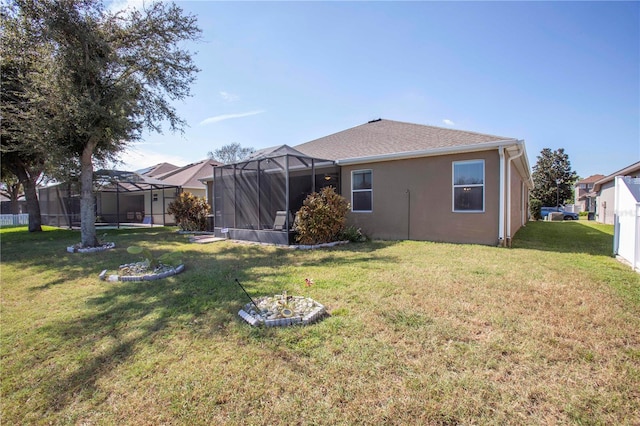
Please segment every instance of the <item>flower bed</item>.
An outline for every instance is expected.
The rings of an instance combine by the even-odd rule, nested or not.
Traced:
[[[324,306],[310,298],[299,296],[288,296],[286,294],[259,298],[255,300],[256,306],[251,302],[246,304],[239,312],[239,316],[253,326],[258,326],[263,325],[267,327],[295,325],[295,324],[306,325],[315,322],[326,314],[326,310]]]
[[[104,281],[116,282],[117,281],[151,281],[169,277],[180,273],[184,271],[184,264],[181,264],[175,267],[161,264],[154,268],[150,268],[148,262],[135,262],[137,263],[125,264],[120,266],[117,274],[108,274],[106,269],[99,274],[99,278]]]
[[[103,251],[115,248],[115,242],[109,242],[95,247],[85,247],[80,243],[67,247],[67,252],[72,253],[90,253]]]

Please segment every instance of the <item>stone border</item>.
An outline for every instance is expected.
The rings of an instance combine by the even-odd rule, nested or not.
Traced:
[[[289,249],[294,250],[310,250],[336,246],[339,245],[349,244],[351,242],[347,240],[325,243],[313,245],[286,245],[270,243],[252,241],[231,239],[223,239],[227,241],[240,244],[252,245],[256,245]]]
[[[107,275],[107,270],[103,270],[99,275],[99,279],[103,281],[114,282],[122,281],[123,282],[131,282],[152,281],[161,279],[166,278],[170,276],[176,275],[184,271],[185,267],[184,264],[181,264],[176,267],[168,270],[164,272],[157,274],[149,274],[137,276],[122,276],[115,274]]]
[[[327,314],[326,308],[321,304],[314,300],[317,306],[314,310],[303,317],[298,316],[287,318],[267,319],[263,320],[254,316],[242,309],[237,313],[241,318],[254,327],[262,325],[266,327],[281,327],[293,325],[308,325],[315,322]]]
[[[115,242],[109,242],[97,247],[78,248],[74,246],[67,246],[67,252],[72,253],[92,253],[97,252],[104,251],[115,248]]]

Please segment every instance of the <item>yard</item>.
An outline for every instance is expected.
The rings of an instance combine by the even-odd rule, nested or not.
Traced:
[[[517,234],[512,249],[422,242],[369,242],[307,252],[237,243],[189,244],[186,237],[164,228],[110,231],[106,239],[117,243],[116,250],[95,254],[67,254],[65,247],[79,241],[78,232],[48,228],[41,234],[28,234],[25,228],[6,228],[1,230],[1,412],[3,424],[328,424],[640,424],[640,275],[610,257],[613,227],[584,222],[533,222]],[[326,306],[331,316],[309,327],[252,328],[236,315],[248,299],[234,282],[236,278],[255,296],[286,292],[312,297]],[[97,280],[99,272],[133,260],[125,249],[131,244],[142,245],[158,253],[180,249],[187,265],[184,273],[159,281],[110,283]],[[313,278],[315,285],[305,287],[305,278]]]

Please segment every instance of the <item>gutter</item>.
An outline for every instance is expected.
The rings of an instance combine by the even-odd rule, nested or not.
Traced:
[[[522,156],[525,152],[523,148],[523,141],[519,141],[521,144],[517,145],[518,153],[514,156],[510,156],[507,163],[507,202],[506,229],[507,234],[506,245],[509,247],[511,247],[511,208],[511,164],[512,160],[516,159]]]
[[[498,146],[499,159],[499,213],[498,224],[499,228],[498,241],[498,246],[504,246],[505,240],[505,195],[505,167],[504,150],[504,146]]]
[[[501,140],[467,146],[447,147],[424,150],[393,153],[362,157],[358,157],[335,160],[335,163],[342,166],[366,163],[380,162],[392,160],[399,160],[416,158],[433,156],[437,156],[445,154],[453,154],[483,151],[490,149],[501,148],[505,145],[517,144],[522,142],[515,139],[508,139],[506,140]]]

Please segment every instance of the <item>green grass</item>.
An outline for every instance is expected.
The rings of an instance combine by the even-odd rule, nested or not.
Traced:
[[[517,424],[640,424],[640,276],[611,257],[612,227],[581,222],[533,222],[518,232],[511,249],[423,242],[373,242],[313,251],[295,251],[279,248],[223,242],[205,245],[189,244],[186,237],[165,229],[109,231],[107,239],[118,244],[115,250],[93,254],[69,254],[64,248],[79,241],[78,232],[46,228],[44,233],[30,234],[23,228],[1,229],[1,412],[3,424]],[[331,315],[312,326],[269,329],[251,327],[238,318],[237,310],[249,300],[235,283],[236,277],[255,297],[280,292],[309,296],[326,305]],[[99,272],[133,260],[125,248],[135,243],[159,254],[177,249],[184,253],[186,272],[157,282],[109,283],[97,280]],[[305,277],[315,280],[313,287],[305,287]]]

